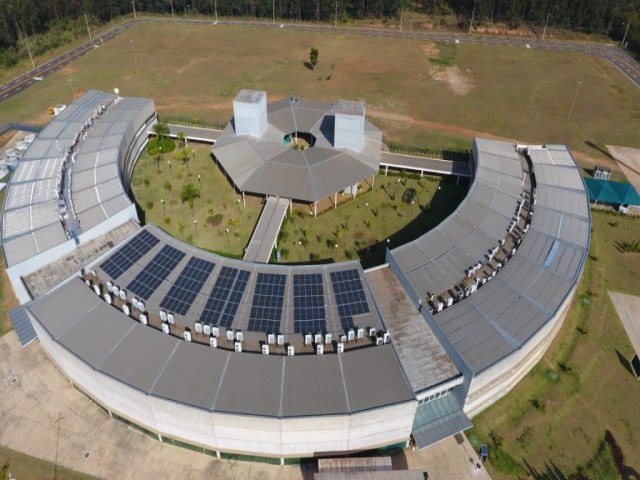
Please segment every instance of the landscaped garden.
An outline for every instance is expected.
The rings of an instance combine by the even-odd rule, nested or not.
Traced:
[[[360,183],[363,191],[354,198],[345,192],[338,194],[338,208],[333,208],[329,201],[324,202],[325,209],[314,218],[311,208],[304,204],[296,204],[285,220],[278,239],[278,254],[274,253],[273,259],[285,263],[299,263],[340,261],[360,259],[365,267],[384,262],[384,250],[403,244],[421,235],[439,223],[454,210],[466,194],[467,182],[463,180],[456,186],[456,179],[414,175],[403,172],[377,175],[372,186],[364,181]],[[144,223],[155,223],[175,237],[204,249],[232,257],[241,257],[259,217],[264,198],[247,194],[245,202],[212,158],[209,145],[190,143],[186,146],[178,139],[176,149],[171,139],[164,139],[159,143],[154,139],[141,156],[131,178],[131,189]]]

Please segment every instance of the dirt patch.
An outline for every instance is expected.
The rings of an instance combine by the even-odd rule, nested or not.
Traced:
[[[208,61],[208,59],[206,58],[192,58],[187,64],[177,70],[176,73],[181,74],[182,74],[188,69],[193,66],[203,62]]]
[[[69,64],[62,69],[60,70],[60,74],[68,76],[77,73],[79,69],[76,65],[72,63],[73,64]]]
[[[426,43],[422,45],[422,49],[426,55],[430,58],[438,58],[440,54],[440,50],[438,48],[435,43]]]
[[[468,69],[464,72],[462,71],[456,66],[444,68],[435,66],[432,66],[429,70],[429,74],[435,81],[444,81],[456,96],[464,96],[471,92],[475,87],[474,83],[469,70]]]

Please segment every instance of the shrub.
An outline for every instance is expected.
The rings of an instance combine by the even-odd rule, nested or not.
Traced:
[[[166,225],[170,225],[171,223],[171,219],[170,217],[166,217],[164,218],[164,222]]]
[[[145,178],[143,181],[145,187],[149,187],[150,183],[150,181],[149,180]]]
[[[146,202],[146,206],[148,210],[149,210],[153,209],[154,203],[154,202],[150,200]]]
[[[207,217],[206,222],[208,224],[213,227],[220,225],[223,219],[223,215],[219,213],[213,216],[211,216]]]
[[[320,255],[314,252],[311,252],[309,255],[310,261],[315,262],[319,260],[320,259]]]

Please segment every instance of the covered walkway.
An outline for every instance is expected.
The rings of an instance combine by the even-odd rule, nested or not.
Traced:
[[[273,197],[268,197],[260,217],[244,255],[243,260],[259,263],[268,263],[273,249],[276,244],[277,236],[285,216],[289,204],[289,200],[283,198]]]
[[[426,174],[452,175],[468,177],[471,175],[469,163],[465,162],[427,158],[402,154],[384,152],[381,154],[380,167],[385,169],[385,175],[389,168],[395,169],[406,170],[420,173],[422,175]]]

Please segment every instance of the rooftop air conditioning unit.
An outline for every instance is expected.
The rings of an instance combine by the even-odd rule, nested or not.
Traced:
[[[312,341],[312,335],[310,334],[305,334],[304,339],[305,345],[311,345]]]
[[[268,334],[267,337],[267,343],[271,345],[274,345],[276,341],[276,337],[275,334]]]
[[[101,296],[101,290],[100,285],[95,284],[94,286],[93,284],[93,289],[95,293],[99,296]]]
[[[167,320],[169,324],[174,325],[175,323],[175,318],[173,313],[167,313]]]
[[[226,337],[228,341],[233,341],[234,339],[234,331],[231,329],[230,329],[226,331]]]
[[[90,280],[89,279],[85,279],[84,282],[86,286],[91,287],[92,284]]]
[[[337,345],[337,352],[340,353],[344,353],[344,343],[340,342]]]
[[[369,336],[372,337],[376,335],[376,329],[372,327],[370,327],[368,331],[369,332]]]
[[[215,337],[210,337],[209,340],[210,347],[215,348],[217,348],[217,338]]]
[[[126,301],[127,296],[126,291],[121,289],[119,293],[119,296],[122,301]]]
[[[517,248],[514,247],[511,252],[512,257],[514,254],[515,256],[516,251],[517,253]]]
[[[95,269],[91,269],[91,271],[90,272],[93,277],[96,277],[97,275],[97,273]]]
[[[314,337],[314,340],[316,344],[322,344],[323,340],[323,335],[320,333],[316,333]]]
[[[147,316],[143,313],[141,313],[139,317],[141,324],[146,325],[148,325],[148,320]]]
[[[383,337],[379,336],[377,336],[376,339],[376,345],[379,346],[384,344],[384,340]]]
[[[129,305],[125,304],[122,305],[122,310],[125,315],[129,315],[130,314],[130,310]]]
[[[237,331],[235,337],[236,335],[236,341],[241,342],[244,340],[244,336],[242,331]]]
[[[318,344],[317,346],[316,344],[316,352],[318,355],[322,355],[324,352],[324,346],[322,344]]]
[[[185,341],[191,342],[192,338],[191,333],[189,329],[185,329],[184,333],[183,331],[183,336]]]
[[[202,333],[203,331],[203,326],[201,322],[195,322],[195,329],[196,333]]]
[[[390,343],[390,338],[391,336],[389,332],[385,332],[383,335],[383,340],[385,344]]]
[[[438,312],[442,311],[444,307],[444,303],[442,302],[438,302],[437,305],[437,312]]]
[[[218,336],[219,338],[219,327],[215,326],[212,326],[211,329],[211,335],[217,338]]]
[[[133,297],[131,301],[131,304],[134,309],[138,309],[138,299],[135,297]]]
[[[242,352],[242,343],[237,341],[234,344],[234,348],[235,352],[239,353]]]
[[[139,300],[138,303],[138,307],[139,311],[145,311],[145,303],[143,301]]]
[[[478,281],[475,282],[475,283],[471,285],[470,290],[471,295],[473,293],[477,290]]]
[[[281,346],[284,345],[284,335],[278,335],[277,338],[277,344]]]
[[[446,306],[448,307],[452,306],[453,302],[453,298],[452,297],[448,297],[446,300]]]
[[[331,333],[327,333],[325,336],[325,344],[330,345],[332,342],[332,335]]]
[[[342,334],[341,336],[340,334],[340,339],[339,337],[340,342],[345,343],[347,342],[347,335]]]
[[[162,322],[166,322],[167,320],[167,315],[166,311],[162,310],[161,310],[159,314],[160,318]]]
[[[104,295],[104,299],[107,304],[111,305],[112,303],[112,298],[110,294],[109,293],[105,293]]]
[[[119,296],[120,290],[118,286],[114,284],[111,290],[114,296]]]
[[[164,334],[169,334],[170,332],[170,327],[168,323],[164,322],[162,324],[162,330]]]
[[[287,355],[290,356],[294,356],[295,354],[295,350],[294,346],[289,345],[287,348]]]
[[[357,331],[357,338],[359,339],[363,339],[364,337],[364,329],[362,328],[358,328]]]
[[[261,347],[261,351],[263,355],[269,355],[269,345],[267,344],[263,344]]]
[[[212,335],[211,334],[211,326],[208,324],[204,324],[203,327],[203,333],[208,336]]]
[[[113,284],[111,281],[108,281],[107,284],[107,288],[110,293],[112,290],[114,285]]]
[[[350,329],[347,333],[348,337],[348,341],[352,341],[355,340],[355,331],[352,329]]]

